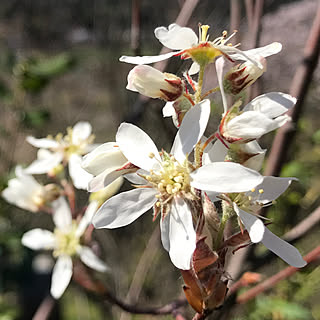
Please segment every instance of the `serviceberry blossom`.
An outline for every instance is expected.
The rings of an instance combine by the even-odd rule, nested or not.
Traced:
[[[211,190],[217,192],[244,192],[261,183],[263,178],[259,173],[235,163],[226,162],[214,163],[196,169],[188,160],[187,156],[191,153],[203,134],[210,114],[210,100],[203,100],[202,102],[194,106],[186,115],[176,136],[170,153],[163,151],[159,153],[157,148],[149,136],[136,126],[125,123],[121,124],[118,130],[116,138],[117,144],[128,161],[140,169],[136,172],[140,178],[140,185],[135,185],[136,189],[118,194],[104,203],[92,220],[95,228],[116,228],[130,224],[144,213],[153,207],[155,217],[161,212],[160,224],[162,244],[169,253],[171,259],[175,266],[181,269],[189,269],[191,257],[195,248],[195,241],[196,237],[192,214],[188,205],[188,201],[199,200],[199,196],[196,193],[195,188],[203,190]]]
[[[122,56],[119,60],[123,62],[142,65],[143,64],[149,64],[167,59],[173,56],[181,56],[182,59],[192,58],[195,63],[189,72],[191,74],[196,74],[199,70],[199,65],[204,65],[213,62],[216,57],[223,55],[227,56],[231,59],[236,58],[239,60],[250,61],[255,64],[260,68],[264,68],[258,60],[255,60],[253,56],[249,56],[244,52],[240,50],[235,46],[229,45],[228,42],[233,35],[228,37],[226,31],[219,37],[212,41],[209,41],[207,33],[209,26],[205,25],[200,26],[199,31],[199,38],[193,30],[189,28],[180,26],[176,24],[171,24],[168,28],[164,27],[159,27],[154,30],[155,36],[165,47],[174,50],[178,50],[156,56]]]
[[[45,186],[42,185],[36,181],[32,175],[26,174],[21,166],[17,166],[15,170],[16,177],[8,181],[8,187],[2,191],[2,196],[6,201],[19,207],[20,208],[33,212],[37,212],[45,207],[45,206],[50,205],[51,202],[59,197],[61,190],[57,185],[53,184],[49,184]]]
[[[62,165],[68,164],[69,173],[73,181],[75,187],[79,189],[87,189],[88,182],[92,179],[92,176],[81,167],[82,155],[85,155],[98,145],[92,145],[94,137],[91,133],[92,129],[91,125],[87,122],[79,122],[72,128],[67,128],[68,134],[65,136],[58,134],[55,138],[51,137],[37,139],[31,136],[27,136],[27,142],[34,146],[39,148],[37,159],[26,168],[26,172],[30,174],[42,174],[46,173],[54,176],[63,169]]]
[[[233,193],[225,195],[225,199],[230,202],[234,211],[238,216],[245,227],[248,230],[251,241],[254,243],[262,242],[266,247],[277,255],[287,263],[297,268],[300,268],[306,265],[306,263],[297,249],[285,241],[273,234],[256,215],[262,207],[270,204],[284,192],[289,186],[292,180],[298,180],[294,178],[264,177],[263,182],[249,192],[243,193]]]
[[[73,271],[73,265],[72,261],[75,256],[79,257],[81,261],[89,267],[101,272],[107,271],[107,267],[105,263],[99,259],[89,247],[81,244],[81,238],[91,221],[92,217],[98,208],[98,201],[93,201],[89,204],[83,217],[78,223],[72,220],[71,211],[65,199],[61,197],[52,203],[53,211],[53,219],[55,226],[54,233],[48,230],[37,228],[29,231],[24,234],[22,238],[22,244],[27,247],[33,250],[53,250],[53,255],[57,260],[53,270],[50,290],[51,294],[55,299],[59,299],[64,292],[70,282]]]

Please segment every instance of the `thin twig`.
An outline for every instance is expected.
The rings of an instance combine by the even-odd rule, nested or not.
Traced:
[[[50,315],[55,305],[56,300],[50,295],[48,295],[42,302],[38,308],[32,319],[33,320],[46,320]]]
[[[291,144],[294,140],[294,135],[296,132],[296,126],[302,111],[303,104],[315,70],[318,62],[320,50],[320,8],[319,6],[304,49],[304,54],[299,66],[296,71],[291,85],[290,92],[291,95],[297,98],[297,102],[294,108],[288,113],[293,120],[279,129],[272,146],[266,167],[265,174],[268,175],[279,175],[281,169],[287,158],[287,155]]]
[[[159,246],[157,246],[159,240],[160,231],[158,225],[157,225],[154,230],[140,259],[135,271],[132,281],[125,300],[131,303],[136,303],[140,295],[144,281],[149,270],[152,265],[154,258],[158,252]],[[127,314],[123,313],[120,317],[120,320],[124,320],[128,319]]]
[[[131,47],[135,55],[139,55],[140,51],[140,0],[132,0],[132,5],[131,24]]]
[[[237,300],[237,303],[245,303],[252,299],[261,293],[265,291],[270,288],[274,287],[276,284],[282,280],[287,278],[300,270],[299,268],[294,268],[296,267],[289,266],[271,277],[267,279],[253,288],[242,294],[238,296]],[[320,246],[319,246],[313,250],[305,256],[304,255],[304,260],[308,263],[309,263],[319,258],[320,258]]]

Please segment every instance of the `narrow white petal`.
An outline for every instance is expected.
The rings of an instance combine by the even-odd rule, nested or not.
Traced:
[[[92,250],[91,248],[85,246],[81,246],[78,251],[79,256],[82,262],[85,264],[89,267],[100,272],[106,272],[108,269],[107,265],[100,259],[98,258]]]
[[[190,48],[198,43],[198,37],[192,29],[185,27],[181,27],[176,24],[171,24],[168,28],[164,27],[160,27],[156,28],[154,32],[157,39],[166,47],[170,49],[176,50],[180,50]]]
[[[72,275],[72,260],[70,256],[60,256],[57,260],[53,270],[51,286],[50,292],[53,298],[58,299],[60,298],[66,289],[70,282]]]
[[[259,96],[254,99],[244,107],[243,111],[257,111],[262,113],[269,118],[273,119],[283,114],[293,107],[296,103],[296,99],[290,95],[279,92],[271,92]]]
[[[186,270],[190,270],[190,264],[193,253],[196,247],[196,234],[193,226],[192,217],[190,210],[188,206],[182,198],[175,197],[173,201],[170,214],[169,235],[170,246],[169,253],[171,260],[176,267],[180,269]]]
[[[170,214],[167,214],[164,218],[160,217],[160,223],[161,237],[161,241],[163,246],[165,250],[169,252],[170,250],[170,237],[169,239],[170,231]]]
[[[99,202],[97,201],[94,201],[90,202],[85,212],[85,213],[80,221],[76,231],[76,236],[79,237],[84,233],[87,228],[91,223],[93,217],[97,210],[99,206]]]
[[[93,176],[81,167],[82,160],[81,156],[74,154],[73,153],[69,159],[69,166],[68,164],[69,169],[69,173],[72,179],[74,186],[78,189],[88,190],[87,189],[89,181],[91,181],[93,177]]]
[[[263,238],[261,242],[270,250],[277,255],[287,263],[294,267],[299,268],[300,268],[304,267],[307,263],[302,257],[298,250],[293,246],[278,237],[269,230],[266,228]]]
[[[136,126],[128,123],[122,123],[119,128],[116,136],[116,140],[121,150],[127,159],[133,164],[145,170],[149,171],[158,163],[156,159],[161,160],[159,155],[158,150],[151,138],[142,130]],[[150,157],[151,154],[154,155],[154,158]]]
[[[153,56],[121,56],[119,60],[119,61],[132,64],[141,65],[146,64],[150,64],[161,61],[165,60],[179,53],[179,51],[173,51],[175,52],[171,52],[159,55]]]
[[[55,243],[55,237],[53,233],[51,231],[38,228],[36,228],[25,233],[22,237],[21,241],[23,245],[33,250],[40,250],[42,249],[47,250],[54,249]]]
[[[131,183],[137,185],[146,185],[147,183],[147,182],[143,177],[142,179],[141,174],[148,174],[148,172],[141,169],[140,168],[137,172],[133,173],[131,173],[124,175],[124,179],[125,178]]]
[[[207,99],[202,101],[198,104],[191,108],[186,114],[177,133],[172,147],[171,152],[177,160],[181,162],[185,160],[187,154],[191,153],[193,149],[198,142],[201,138],[206,128],[207,124],[210,114],[211,109],[210,106],[210,100]]]
[[[90,123],[88,122],[86,122],[82,121],[84,122],[79,122],[73,127],[72,136],[72,142],[74,145],[78,145],[80,144],[89,137],[92,131],[92,127]]]
[[[88,187],[88,191],[91,192],[96,192],[104,188],[109,186],[119,178],[128,172],[128,170],[106,170],[100,174],[96,177],[95,177],[89,182]]]
[[[63,154],[61,153],[53,153],[43,149],[38,150],[38,159],[32,162],[24,171],[28,174],[42,174],[47,173],[61,163],[61,162],[63,158]]]
[[[53,216],[53,220],[56,226],[57,227],[62,230],[67,230],[71,227],[72,223],[72,217],[69,205],[68,206],[66,199],[63,197],[61,197],[56,200],[52,202]]]
[[[216,140],[214,144],[211,147],[207,147],[203,155],[203,164],[208,164],[214,162],[222,162],[224,161],[226,156],[227,156],[228,150],[224,144],[219,140]]]
[[[239,138],[248,139],[254,139],[258,138],[267,133],[278,128],[279,126],[278,122],[269,118],[262,113],[255,111],[247,111],[232,119],[225,124],[224,131],[224,136],[227,137]]]
[[[157,193],[155,189],[149,188],[140,188],[129,191],[121,193],[111,198],[104,203],[93,218],[93,225],[97,228],[106,228],[111,229],[120,227],[125,226],[133,222],[152,207],[156,201],[155,195]]]
[[[236,192],[244,192],[250,190],[259,184],[263,181],[263,177],[259,173],[255,171],[245,167],[239,164],[230,162],[216,162],[201,167],[195,171],[190,174],[191,179],[191,186],[198,189],[211,191],[223,193]]]
[[[164,117],[171,117],[175,115],[175,110],[173,106],[174,102],[175,101],[170,101],[166,103],[162,110],[163,116]]]
[[[284,192],[285,192],[293,180],[298,180],[298,179],[291,177],[292,178],[280,177],[267,176],[265,177],[264,177],[263,181],[260,185],[256,186],[255,191],[253,194],[253,196],[258,198],[259,202],[266,203],[267,203],[276,199]],[[261,193],[258,192],[260,191]]]
[[[39,148],[49,149],[51,148],[55,148],[59,147],[59,143],[53,139],[43,138],[38,139],[31,136],[28,136],[26,139],[27,142],[32,145]]]
[[[282,47],[281,43],[277,42],[274,42],[270,44],[263,47],[261,47],[244,51],[247,55],[258,56],[266,57],[279,53],[282,49]]]
[[[257,243],[261,241],[262,241],[264,234],[267,229],[265,227],[263,223],[260,219],[253,215],[248,213],[241,209],[234,203],[234,209],[237,214],[238,215],[249,234],[250,238],[253,243]]]
[[[193,75],[197,74],[200,70],[200,65],[198,63],[194,62],[193,62],[188,72],[190,74],[188,75]]]
[[[220,58],[216,59],[215,64],[217,73],[217,77],[219,85],[221,95],[223,104],[224,111],[224,115],[227,112],[228,108],[226,96],[224,91],[223,80],[223,71],[225,63],[225,61],[223,57],[218,57]]]

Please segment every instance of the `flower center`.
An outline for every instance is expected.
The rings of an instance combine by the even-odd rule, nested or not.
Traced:
[[[264,205],[259,201],[259,195],[263,193],[264,192],[263,188],[258,190],[258,194],[253,194],[256,193],[256,189],[253,189],[249,192],[245,193],[229,194],[230,199],[235,203],[236,203],[238,207],[247,212],[253,213],[254,214],[258,212]]]
[[[57,257],[61,255],[65,255],[72,256],[76,254],[77,248],[80,244],[80,240],[78,236],[76,236],[77,225],[73,224],[70,230],[64,231],[66,230],[61,230],[57,228],[54,230],[54,234],[56,239],[57,244],[55,249],[53,252],[54,257]]]
[[[189,169],[187,159],[182,165],[172,156],[165,152],[162,152],[162,160],[159,164],[161,169],[157,170],[151,170],[149,175],[145,177],[154,187],[158,189],[159,193],[157,197],[159,201],[156,206],[160,206],[162,201],[167,201],[176,195],[182,192],[188,193],[191,189],[190,184]],[[149,155],[152,157],[155,155]]]

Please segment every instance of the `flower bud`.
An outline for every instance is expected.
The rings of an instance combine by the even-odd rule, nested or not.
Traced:
[[[131,70],[128,75],[128,83],[126,89],[138,92],[143,95],[153,98],[158,98],[162,99],[166,101],[174,101],[182,95],[184,87],[182,80],[178,77],[172,74],[168,73],[163,73],[156,69],[152,67],[145,65],[138,65]]]
[[[234,95],[239,94],[243,90],[254,83],[266,70],[266,59],[260,55],[259,59],[258,59],[263,66],[263,70],[256,65],[251,62],[252,61],[247,61],[234,67],[225,75],[223,83],[224,88],[225,92]]]

